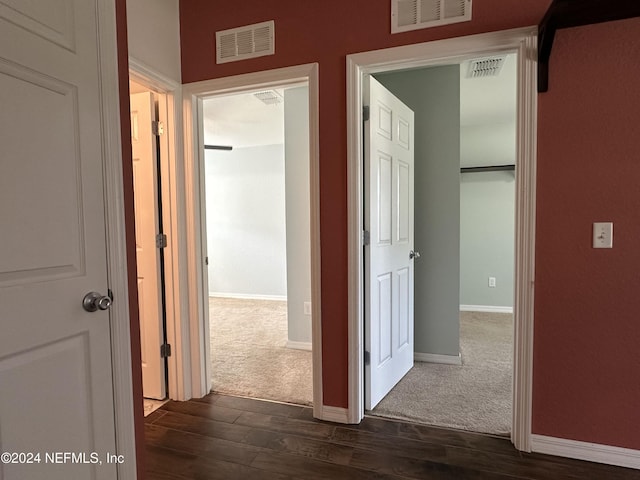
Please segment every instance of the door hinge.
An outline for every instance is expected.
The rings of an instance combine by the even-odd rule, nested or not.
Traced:
[[[369,121],[370,117],[370,107],[368,106],[363,106],[363,121]]]
[[[370,365],[370,352],[366,351],[364,353],[364,361],[365,365]]]
[[[160,352],[161,358],[166,358],[171,356],[171,345],[169,344],[164,344],[160,346]]]
[[[207,265],[208,267],[209,263],[209,257],[207,257],[209,256],[205,257],[205,265]]]
[[[365,230],[366,231],[363,231],[362,241],[364,246],[368,246],[370,243],[370,232]]]
[[[156,247],[159,248],[166,248],[167,246],[167,235],[161,233],[156,236]]]
[[[158,121],[152,121],[152,133],[155,135],[159,136],[164,134],[164,125],[162,122]]]

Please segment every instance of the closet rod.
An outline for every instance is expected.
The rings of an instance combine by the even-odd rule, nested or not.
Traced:
[[[515,167],[514,163],[509,165],[482,166],[474,167],[464,167],[460,168],[460,173],[473,173],[483,172],[506,171],[514,171]]]
[[[217,150],[230,151],[234,148],[232,146],[214,145],[204,145],[204,149],[211,150]]]

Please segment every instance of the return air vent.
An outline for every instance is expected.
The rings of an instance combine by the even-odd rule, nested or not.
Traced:
[[[504,65],[507,56],[500,56],[498,57],[485,58],[472,60],[469,62],[469,66],[467,74],[467,78],[495,77],[499,75]]]
[[[398,33],[412,30],[432,27],[471,20],[472,0],[391,0],[392,5],[391,24],[391,33]]]
[[[260,23],[216,32],[216,64],[224,63],[275,54],[275,33],[274,20]]]

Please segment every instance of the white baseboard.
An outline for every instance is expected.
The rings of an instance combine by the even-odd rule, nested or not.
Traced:
[[[251,300],[268,300],[283,301],[287,301],[287,296],[275,295],[244,294],[233,293],[217,292],[209,292],[209,297],[220,298],[246,299]]]
[[[460,305],[460,311],[469,312],[469,311],[493,313],[513,313],[513,307],[501,306],[496,306],[474,305]]]
[[[337,423],[346,424],[350,423],[348,419],[348,409],[344,408],[328,406],[322,405],[322,416],[321,420],[326,421]]]
[[[461,355],[450,355],[434,354],[414,352],[414,361],[433,363],[453,365],[462,365]]]
[[[295,349],[299,350],[312,351],[312,343],[310,342],[302,342],[287,340],[286,347],[288,348]]]
[[[640,451],[618,447],[551,437],[533,434],[531,437],[531,446],[533,452],[558,456],[594,462],[636,469],[640,469]]]

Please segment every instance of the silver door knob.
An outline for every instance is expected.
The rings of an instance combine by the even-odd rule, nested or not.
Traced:
[[[409,253],[409,258],[412,259],[417,258],[415,259],[420,258],[420,252],[411,250]]]
[[[89,292],[83,299],[83,307],[86,311],[90,312],[94,312],[98,310],[106,310],[111,307],[112,301],[108,296],[104,296],[96,292]]]

